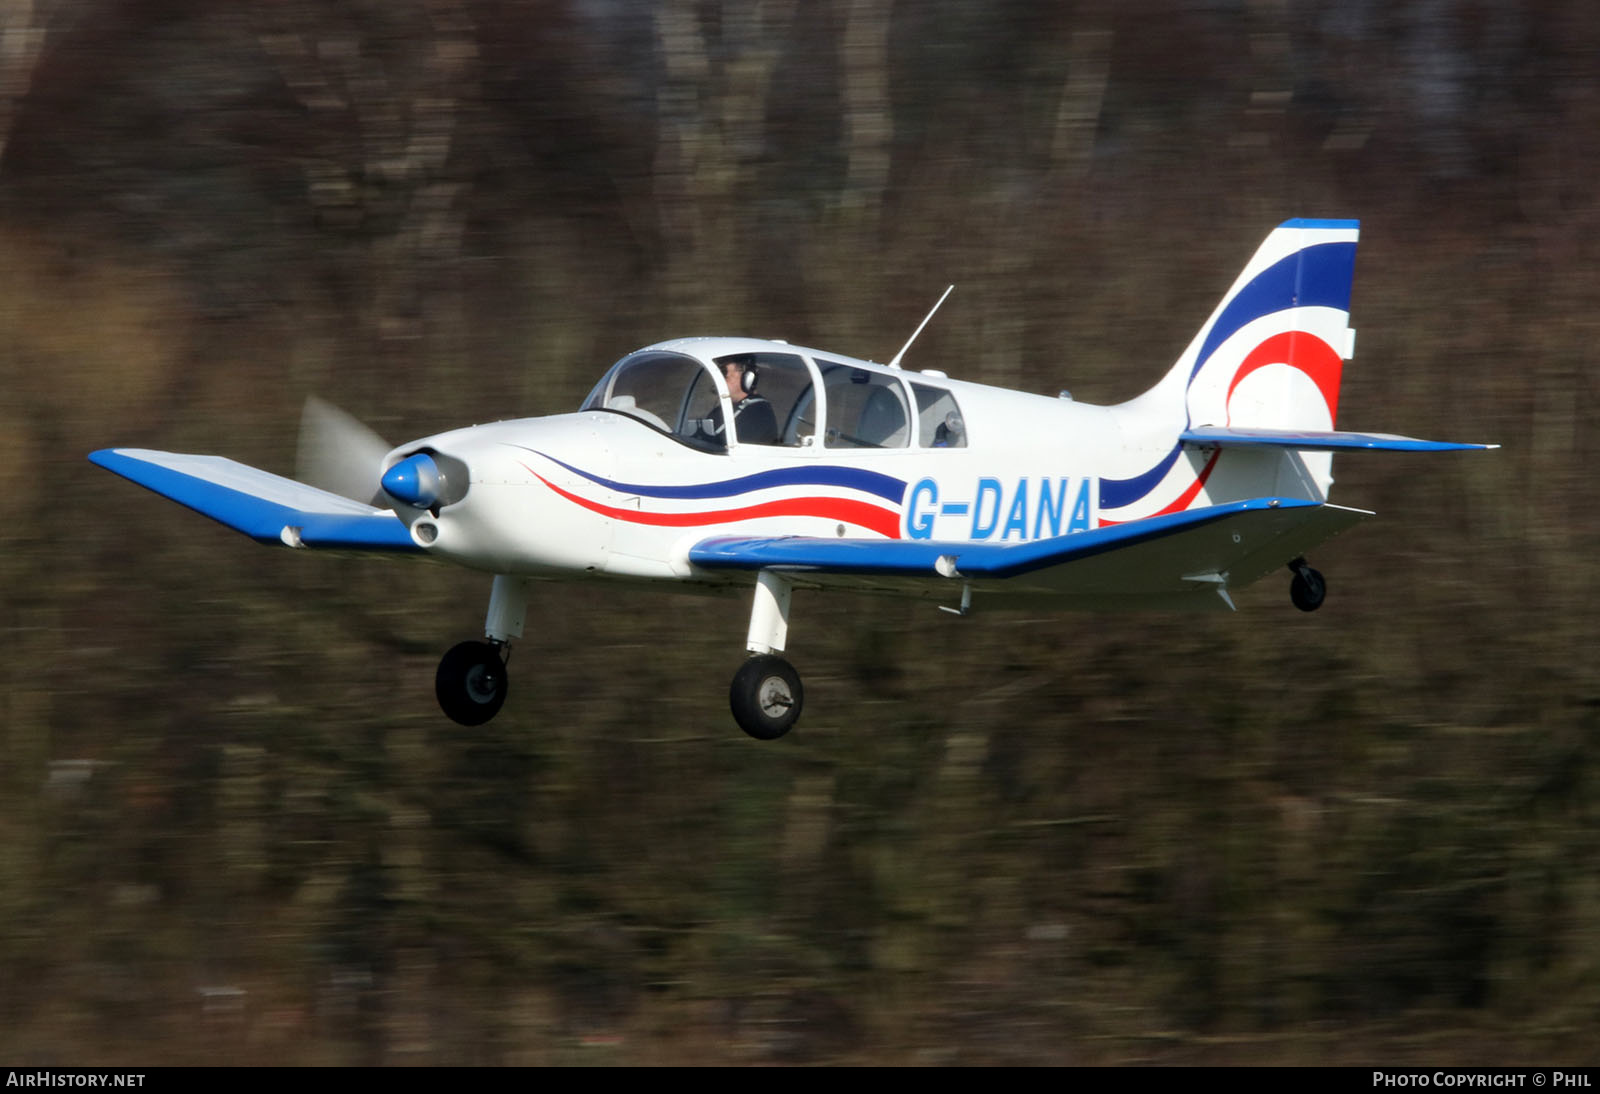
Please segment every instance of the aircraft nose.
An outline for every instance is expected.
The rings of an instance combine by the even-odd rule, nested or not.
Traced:
[[[419,453],[400,461],[387,470],[381,478],[381,485],[384,491],[393,498],[420,509],[432,508],[438,501],[443,487],[443,477],[435,461],[427,453]]]

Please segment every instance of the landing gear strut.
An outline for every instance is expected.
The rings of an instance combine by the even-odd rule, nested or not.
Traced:
[[[736,722],[749,736],[762,740],[773,740],[783,736],[798,720],[803,704],[803,690],[798,673],[780,654],[785,646],[792,589],[788,581],[774,572],[763,570],[758,574],[746,647],[752,655],[735,674],[730,687],[730,706]]]
[[[1294,574],[1290,584],[1290,598],[1294,605],[1301,610],[1307,612],[1316,611],[1322,604],[1326,595],[1326,583],[1322,574],[1308,565],[1304,558],[1300,557],[1289,563],[1289,568]]]
[[[503,575],[495,575],[485,622],[486,641],[468,641],[459,644],[446,653],[436,672],[436,693],[441,709],[453,721],[466,726],[481,725],[492,719],[504,704],[508,690],[506,664],[511,640],[522,637],[527,606],[528,580]]]
[[[436,676],[436,694],[441,708],[447,716],[461,725],[476,726],[490,721],[503,705],[507,694],[507,677],[499,643],[468,641],[451,648],[441,661]]]

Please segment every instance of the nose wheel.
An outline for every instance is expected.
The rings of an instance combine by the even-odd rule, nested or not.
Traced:
[[[772,740],[782,737],[797,721],[803,705],[803,690],[798,673],[785,659],[771,654],[763,654],[748,658],[735,675],[730,686],[730,704],[735,720],[749,736],[762,740]]]
[[[436,694],[441,708],[447,716],[461,725],[472,726],[481,725],[494,717],[504,703],[507,695],[507,674],[500,644],[475,641],[462,642],[449,650],[441,661],[436,676]]]
[[[1290,585],[1290,599],[1296,607],[1305,612],[1314,611],[1322,605],[1326,595],[1326,583],[1322,574],[1308,565],[1303,557],[1295,560],[1288,565],[1294,575]]]

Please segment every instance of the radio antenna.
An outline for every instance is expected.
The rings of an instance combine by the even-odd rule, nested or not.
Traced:
[[[954,288],[953,284],[947,288],[904,345],[888,364],[889,368],[898,369],[902,366],[900,362],[913,343],[936,313]]]

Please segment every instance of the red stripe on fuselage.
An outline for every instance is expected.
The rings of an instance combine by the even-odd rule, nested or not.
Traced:
[[[651,512],[604,505],[562,489],[530,469],[532,474],[558,495],[586,509],[611,518],[631,523],[675,527],[692,527],[771,517],[794,516],[816,517],[857,525],[893,539],[899,538],[899,515],[881,507],[848,499],[821,497],[786,498],[735,509],[678,513]]]

